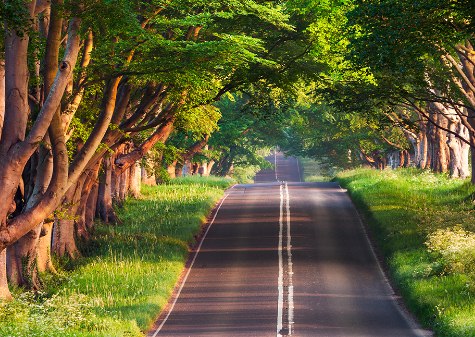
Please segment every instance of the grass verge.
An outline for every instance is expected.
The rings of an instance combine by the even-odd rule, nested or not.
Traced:
[[[301,166],[302,171],[302,175],[303,181],[308,182],[319,182],[330,181],[333,175],[333,169],[327,165],[317,161],[309,158],[299,157],[298,159]]]
[[[231,185],[230,179],[192,177],[173,180],[172,184],[143,188],[141,200],[128,200],[118,212],[122,225],[101,225],[97,229],[92,242],[84,252],[84,257],[75,262],[76,267],[70,272],[63,272],[62,281],[48,286],[44,292],[35,294],[16,291],[16,299],[8,303],[0,303],[0,337],[37,337],[41,336],[88,337],[143,336],[143,332],[151,325],[159,312],[164,307],[183,268],[188,254],[188,248],[194,241],[208,213],[223,194],[223,190]]]
[[[348,189],[355,203],[367,219],[372,235],[376,240],[378,247],[384,256],[390,275],[409,308],[414,312],[424,326],[429,327],[440,337],[456,337],[475,336],[475,274],[473,265],[475,253],[475,227],[474,206],[472,200],[475,189],[468,181],[450,179],[446,177],[412,169],[378,171],[366,169],[358,169],[339,173],[336,178],[341,185]]]

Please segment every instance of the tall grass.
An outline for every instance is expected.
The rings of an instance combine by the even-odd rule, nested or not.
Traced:
[[[338,173],[337,180],[348,189],[354,201],[366,216],[372,233],[387,263],[391,276],[410,309],[415,312],[422,324],[433,329],[439,337],[454,337],[475,336],[475,276],[472,272],[474,267],[467,266],[474,261],[464,258],[464,254],[453,254],[456,247],[467,247],[467,242],[471,242],[475,228],[475,211],[472,199],[475,189],[468,181],[450,179],[445,176],[412,169],[379,171],[363,169]]]
[[[43,293],[23,293],[17,289],[15,301],[8,303],[0,303],[0,336],[18,337],[55,336],[143,336],[143,331],[147,330],[166,303],[183,268],[188,252],[189,245],[193,243],[208,213],[222,195],[224,189],[230,186],[231,180],[198,177],[178,179],[167,185],[143,188],[141,200],[128,200],[118,213],[122,223],[117,225],[102,225],[98,227],[91,244],[84,248],[82,257],[70,272],[63,272],[62,281],[50,284]]]

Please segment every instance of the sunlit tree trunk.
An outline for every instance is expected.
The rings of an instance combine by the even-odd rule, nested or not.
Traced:
[[[140,184],[141,180],[140,171],[140,166],[138,162],[135,163],[135,164],[131,166],[130,171],[129,177],[130,181],[129,185],[130,187],[130,195],[135,198],[139,198],[140,196]]]
[[[467,127],[463,125],[460,118],[455,112],[449,115],[450,124],[449,128],[453,133],[448,133],[448,139],[447,143],[450,150],[450,173],[452,177],[457,178],[466,178],[470,175],[469,162],[469,158],[470,146],[464,142],[459,138],[460,137],[464,139],[469,139],[469,132]],[[458,138],[455,134],[460,136]]]
[[[49,272],[56,273],[56,270],[53,264],[51,253],[51,248],[53,228],[54,221],[48,220],[43,223],[38,244],[37,267],[38,271],[41,273],[45,272]]]
[[[9,289],[7,280],[6,255],[7,251],[8,250],[4,249],[0,251],[0,298],[3,299],[7,299],[7,300],[12,298],[12,296]]]
[[[101,220],[107,223],[115,223],[117,220],[113,207],[112,198],[112,164],[113,158],[110,156],[106,156],[102,162],[103,172],[100,177],[99,181],[98,202],[98,212],[100,216]]]

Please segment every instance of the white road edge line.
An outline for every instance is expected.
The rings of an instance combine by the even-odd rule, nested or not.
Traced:
[[[376,262],[379,272],[382,277],[387,290],[392,298],[391,302],[396,309],[414,332],[417,335],[421,337],[432,337],[433,333],[429,331],[424,330],[415,320],[404,311],[394,297],[395,292],[387,276],[382,267],[372,243],[369,237],[369,235],[357,209],[347,191],[347,189],[342,188],[340,184],[338,184],[341,191],[345,193],[350,200],[353,207],[354,212],[359,223],[362,229],[367,242],[370,248],[371,253],[373,257]]]
[[[286,199],[287,226],[287,240],[288,272],[289,276],[288,277],[289,281],[288,288],[288,307],[289,305],[288,313],[289,335],[291,335],[293,331],[294,306],[293,293],[293,269],[291,245],[291,231],[290,200],[289,191],[287,182],[285,183]]]
[[[278,259],[279,259],[278,294],[277,330],[276,337],[282,337],[281,332],[285,323],[288,330],[286,336],[290,336],[293,332],[294,314],[293,283],[293,268],[291,247],[291,236],[290,227],[291,223],[290,208],[290,199],[287,181],[280,184],[280,205],[279,228]],[[283,312],[284,310],[284,272],[283,249],[283,237],[284,221],[285,219],[286,233],[286,243],[287,265],[287,269],[286,269],[288,281],[287,306],[286,322],[284,322]]]
[[[184,286],[191,271],[203,243],[207,235],[217,216],[221,207],[226,199],[231,193],[227,193],[224,197],[219,204],[215,213],[211,221],[200,242],[185,276],[175,297],[169,311],[164,319],[160,325],[156,330],[152,337],[156,337],[164,325],[167,321],[172,312]],[[235,185],[231,187],[234,188]]]
[[[283,186],[284,185],[280,184],[280,207],[279,226],[279,230],[278,253],[279,266],[278,285],[278,301],[277,324],[277,337],[281,336],[280,333],[283,327],[283,258],[282,254],[283,234],[283,207],[284,199]]]

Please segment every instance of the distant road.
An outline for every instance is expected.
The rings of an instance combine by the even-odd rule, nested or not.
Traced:
[[[298,160],[277,154],[274,159],[277,171],[267,170],[256,175],[256,184],[238,185],[228,191],[202,244],[183,285],[148,336],[257,337],[277,336],[328,337],[410,337],[427,335],[414,324],[397,304],[371,249],[357,214],[347,194],[336,183],[301,183]]]

